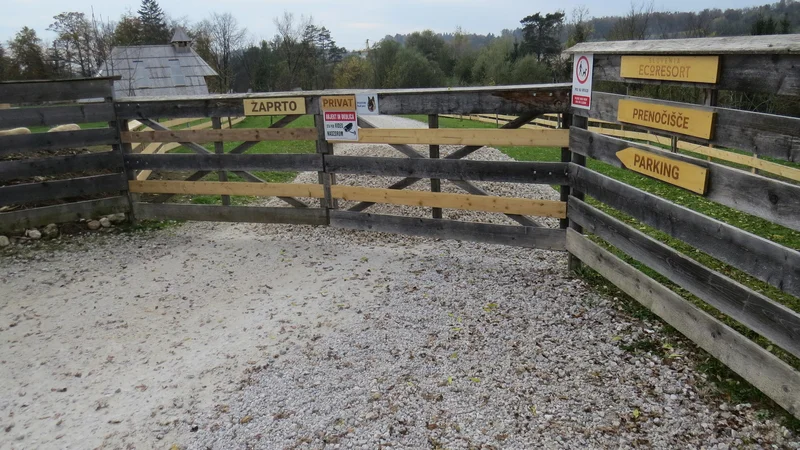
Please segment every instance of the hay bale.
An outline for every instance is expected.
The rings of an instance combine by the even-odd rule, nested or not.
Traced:
[[[28,128],[20,127],[19,128],[15,128],[6,130],[0,130],[0,136],[20,135],[27,134],[31,134],[31,132]]]
[[[60,125],[52,128],[47,132],[57,132],[72,131],[76,131],[80,130],[80,127],[76,124],[63,124],[65,125]]]

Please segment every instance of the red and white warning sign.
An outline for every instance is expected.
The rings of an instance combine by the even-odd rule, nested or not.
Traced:
[[[572,85],[571,106],[575,108],[590,109],[591,105],[592,88],[593,54],[574,54],[573,75]]]
[[[326,140],[331,141],[339,140],[340,141],[358,141],[358,136],[357,115],[356,111],[324,111],[324,118],[325,136]]]

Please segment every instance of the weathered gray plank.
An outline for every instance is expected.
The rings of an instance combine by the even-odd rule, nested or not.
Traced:
[[[0,181],[5,181],[19,179],[24,179],[36,176],[45,176],[76,172],[83,172],[101,170],[122,171],[122,159],[120,154],[115,152],[104,152],[87,154],[51,157],[0,162]]]
[[[220,222],[278,223],[292,224],[327,225],[327,217],[324,209],[318,208],[289,208],[245,206],[226,206],[206,205],[134,203],[134,211],[138,219],[207,221]]]
[[[0,233],[16,232],[53,223],[61,223],[85,219],[96,218],[103,215],[129,211],[127,198],[122,196],[70,203],[38,208],[20,210],[11,212],[0,213]]]
[[[89,79],[54,80],[8,82],[0,82],[0,103],[31,103],[64,101],[86,99],[104,99],[113,97],[113,78],[91,78]]]
[[[719,146],[754,152],[755,154],[793,162],[800,162],[800,135],[797,131],[800,127],[800,118],[796,118],[716,107],[694,106],[685,104],[599,92],[593,92],[592,110],[575,109],[574,114],[617,123],[617,108],[619,99],[628,99],[653,104],[683,107],[689,106],[716,112],[713,137],[709,142],[686,136],[680,135],[682,140],[709,143]],[[646,128],[625,124],[626,128],[647,130]],[[660,133],[671,134],[660,130]]]
[[[192,142],[178,142],[183,146],[199,154],[209,154],[214,153],[204,147],[196,143]],[[140,119],[141,122],[149,127],[154,130],[161,131],[168,131],[170,130],[154,120],[148,119]]]
[[[728,54],[795,54],[800,53],[800,34],[792,35],[735,36],[727,37],[693,38],[658,40],[643,40],[588,42],[578,44],[565,51],[569,53],[624,54],[646,54],[705,55]]]
[[[658,84],[704,88],[710,88],[748,92],[755,92],[788,96],[800,96],[800,55],[769,55],[765,54],[755,55],[722,55],[720,63],[720,76],[717,84],[692,83],[654,80],[634,79],[627,79],[620,77],[621,55],[603,55],[595,54],[593,79],[598,80],[644,84]]]
[[[56,150],[72,148],[82,148],[101,145],[111,145],[119,142],[116,130],[109,128],[93,129],[47,133],[38,133],[23,135],[0,136],[0,156],[32,150]]]
[[[504,129],[517,129],[533,120],[537,116],[542,114],[540,113],[524,113],[513,120],[504,124],[499,128]],[[451,153],[444,158],[448,159],[460,159],[465,157],[484,147],[476,145],[474,146],[465,146]]]
[[[117,174],[101,175],[63,180],[50,181],[39,183],[30,183],[0,187],[0,206],[4,205],[21,204],[47,200],[75,197],[100,193],[118,191],[127,189],[127,181],[122,173]]]
[[[223,170],[232,171],[316,171],[322,169],[322,156],[317,154],[227,154],[133,154],[125,156],[126,167],[131,169],[142,170],[186,171],[190,170],[217,171]]]
[[[800,356],[800,314],[699,263],[629,226],[571,196],[569,200],[569,217],[583,226],[585,230],[598,236],[703,300],[717,309],[796,356]]]
[[[668,323],[701,348],[719,360],[771,398],[795,417],[800,417],[800,373],[764,349],[647,276],[570,228],[567,232],[567,250]]]
[[[632,216],[643,223],[685,242],[721,261],[739,269],[794,296],[800,297],[800,252],[788,248],[668,201],[580,166],[572,165],[570,169],[570,179],[572,188],[586,193],[601,202]]]
[[[617,167],[625,167],[616,155],[617,151],[630,147],[642,149],[664,157],[694,164],[708,169],[709,173],[708,188],[705,197],[716,202],[771,221],[796,230],[800,230],[800,186],[775,180],[719,164],[676,153],[666,151],[647,145],[635,143],[621,139],[603,135],[573,127],[570,132],[570,148],[574,152],[597,159]]]
[[[564,230],[492,224],[465,222],[441,219],[433,219],[374,214],[345,211],[330,211],[331,226],[341,228],[429,237],[433,238],[480,242],[494,244],[562,251],[564,250]]]
[[[0,109],[0,129],[35,126],[54,126],[72,123],[107,122],[114,120],[114,108],[112,103],[99,103],[95,104],[89,104],[69,106],[39,107],[11,109]]]
[[[419,158],[395,158],[348,156],[325,156],[326,168],[329,172],[381,176],[424,178],[437,178],[455,180],[466,180],[523,183],[554,184],[566,184],[568,180],[568,164],[556,162],[525,162],[454,160]]]
[[[440,157],[440,145],[429,145],[429,158],[437,161]],[[434,129],[439,128],[439,116],[436,114],[432,114],[428,116],[428,129]],[[433,176],[430,181],[431,188],[431,192],[441,192],[441,180]],[[432,210],[432,217],[435,219],[441,219],[443,216],[442,208],[433,207]]]
[[[466,114],[488,112],[506,114],[568,112],[570,84],[562,83],[536,85],[483,87],[377,90],[381,114]],[[195,98],[161,97],[145,98],[122,98],[116,103],[119,119],[145,119],[151,117],[168,117],[172,118],[189,117],[244,116],[243,99],[248,98],[305,96],[307,114],[319,114],[318,97],[322,95],[349,95],[361,92],[377,92],[358,90],[329,90],[296,92],[212,95]]]

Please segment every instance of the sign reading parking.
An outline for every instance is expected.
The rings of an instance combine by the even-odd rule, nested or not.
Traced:
[[[592,87],[593,54],[574,54],[573,77],[571,101],[571,106],[575,108],[590,109],[591,105]]]

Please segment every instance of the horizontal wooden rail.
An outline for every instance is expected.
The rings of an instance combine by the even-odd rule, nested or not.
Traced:
[[[717,309],[796,356],[800,357],[800,314],[745,286],[689,258],[656,240],[571,196],[569,200],[569,217],[588,231],[603,239]]]
[[[200,143],[224,141],[263,141],[286,140],[317,140],[317,130],[313,128],[264,128],[254,129],[240,128],[236,129],[219,130],[215,129],[207,130],[183,130],[161,131],[137,131],[121,133],[121,139],[123,143],[178,142],[191,142]]]
[[[565,230],[545,228],[467,222],[443,219],[433,219],[385,215],[347,211],[334,210],[330,212],[330,226],[348,229],[420,236],[439,239],[451,239],[484,243],[560,251],[565,250]]]
[[[126,181],[123,173],[118,174],[100,175],[62,180],[23,184],[0,187],[0,205],[24,204],[47,200],[59,199],[84,196],[107,192],[126,190]]]
[[[128,169],[142,170],[181,171],[195,170],[216,171],[316,171],[322,170],[322,155],[315,154],[161,154],[130,154],[125,156],[125,164]]]
[[[355,186],[333,185],[331,189],[331,197],[351,201],[361,201],[425,207],[436,207],[454,209],[471,210],[512,214],[562,218],[566,217],[566,203],[558,201],[525,199],[465,194],[440,193],[421,191],[407,191],[388,189],[368,188]]]
[[[9,136],[0,136],[0,156],[10,154],[20,153],[32,150],[57,150],[75,148],[83,148],[102,145],[109,145],[119,143],[116,129],[105,128],[46,133],[39,133]]]
[[[121,171],[122,167],[122,156],[118,151],[72,155],[20,160],[0,162],[0,181],[30,178],[77,172],[83,172],[104,170]]]
[[[0,103],[31,103],[65,101],[87,99],[104,99],[113,97],[113,78],[92,78],[87,79],[53,80],[5,82],[0,83]]]
[[[107,198],[70,203],[44,207],[20,210],[10,212],[0,213],[0,233],[16,232],[49,224],[70,222],[82,219],[91,219],[105,215],[129,211],[129,203],[127,197],[119,196]]]
[[[656,147],[635,143],[612,137],[602,135],[573,127],[570,131],[570,150],[577,153],[608,163],[616,167],[625,167],[615,153],[629,147],[642,149],[660,156],[693,164],[708,169],[709,173],[708,187],[705,197],[713,201],[730,207],[771,221],[796,230],[800,230],[800,186],[775,180],[719,164],[702,160],[685,155],[668,152]]]
[[[569,136],[568,130],[496,129],[396,129],[375,128],[359,130],[359,143],[410,144],[473,145],[522,146],[533,146],[564,147],[568,146]]]
[[[567,229],[567,250],[644,306],[660,317],[701,348],[719,360],[771,398],[795,417],[800,417],[800,373],[755,343],[689,302],[572,229]]]
[[[570,183],[573,188],[633,217],[643,223],[691,245],[717,259],[797,297],[800,297],[800,252],[783,246],[666,200],[573,163],[570,167]]]
[[[568,183],[568,164],[556,162],[479,161],[418,158],[393,158],[325,155],[325,167],[328,172],[380,176],[388,176],[458,180],[465,180],[559,185]]]
[[[696,106],[696,108],[716,112],[714,127],[713,138],[708,141],[682,136],[682,140],[695,141],[752,152],[758,155],[793,162],[800,162],[800,136],[796,133],[800,126],[800,118],[773,115],[725,108]],[[574,110],[576,115],[617,122],[618,100],[627,99],[662,106],[688,107],[686,104],[645,98],[640,98],[594,91],[591,110]],[[634,125],[630,126],[639,129],[647,129]]]
[[[146,181],[133,180],[129,182],[129,192],[152,194],[217,195],[264,196],[306,197],[315,198],[324,198],[323,185],[319,184],[266,183],[250,182],[220,182],[152,180]]]
[[[8,109],[0,110],[0,129],[36,126],[53,126],[72,123],[105,122],[110,122],[115,120],[114,104],[110,103],[98,103],[75,106],[60,106]]]
[[[325,209],[319,208],[294,208],[243,206],[226,206],[175,204],[133,203],[134,215],[139,219],[162,220],[180,220],[226,222],[268,223],[302,224],[313,225],[327,225],[328,221]]]

